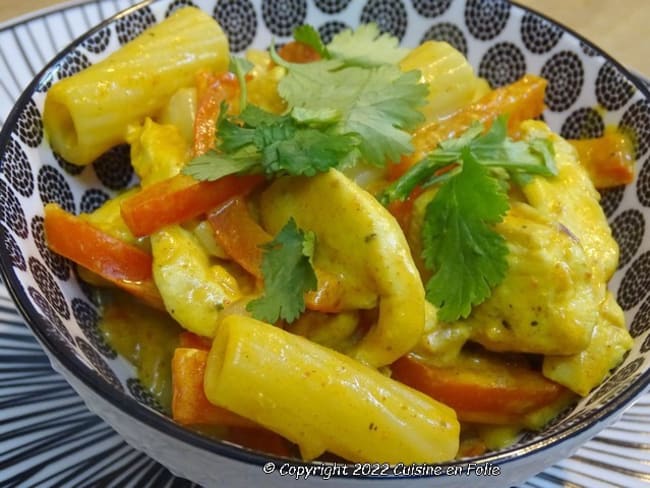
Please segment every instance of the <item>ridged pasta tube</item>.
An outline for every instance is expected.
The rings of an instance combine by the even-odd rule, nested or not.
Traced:
[[[472,102],[489,90],[489,86],[480,78],[475,75],[472,67],[464,55],[445,42],[426,41],[411,51],[400,63],[400,68],[404,71],[418,69],[422,74],[422,81],[428,84],[429,90],[426,104],[422,110],[428,121],[433,121],[449,114]]]
[[[208,358],[204,379],[204,390],[209,401],[265,426],[298,444],[304,459],[313,459],[327,450],[354,462],[427,462],[432,463],[453,459],[457,452],[459,441],[459,425],[452,409],[346,356],[273,326],[248,317],[232,315],[224,319],[219,326]]]
[[[48,91],[44,109],[44,125],[53,149],[69,162],[80,165],[89,164],[112,146],[125,142],[125,128],[130,124],[142,122],[146,116],[153,116],[163,108],[171,96],[180,88],[192,85],[196,72],[200,70],[224,70],[228,67],[229,47],[225,34],[211,16],[195,8],[188,7],[177,11],[164,21],[150,29],[102,61],[68,78],[59,81]]]

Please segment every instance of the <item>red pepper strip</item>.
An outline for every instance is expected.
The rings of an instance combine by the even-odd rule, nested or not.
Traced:
[[[388,176],[391,181],[398,178],[411,166],[416,163],[426,154],[433,150],[442,141],[457,137],[466,131],[474,121],[479,121],[489,127],[499,114],[508,114],[508,130],[511,135],[515,135],[522,121],[537,117],[542,113],[544,106],[544,96],[547,83],[545,79],[534,75],[526,75],[514,83],[492,90],[476,102],[462,108],[444,120],[431,122],[423,126],[414,133],[412,141],[415,148],[415,153],[408,157],[403,157],[401,161],[388,167]]]
[[[286,61],[293,63],[307,63],[317,61],[321,58],[320,54],[310,46],[301,42],[291,41],[282,46],[278,51],[279,56],[281,57]]]
[[[476,364],[458,365],[443,368],[424,364],[411,355],[407,355],[396,361],[392,366],[392,378],[416,389],[453,408],[461,421],[491,424],[517,424],[525,414],[530,413],[554,402],[566,391],[564,387],[543,377],[541,373],[519,364],[480,360]]]
[[[246,194],[263,181],[264,177],[260,175],[229,175],[214,181],[198,181],[189,176],[183,175],[178,175],[172,178],[149,186],[122,203],[121,208],[121,215],[127,225],[136,237],[146,236],[168,225],[180,223],[196,217],[223,203],[234,196]]]
[[[262,250],[260,246],[271,241],[272,237],[253,219],[243,198],[234,197],[209,213],[208,218],[215,232],[215,237],[217,241],[224,250],[233,260],[258,279],[263,279],[261,268],[262,258]],[[318,284],[317,291],[305,293],[306,308],[312,310],[332,313],[342,311],[343,295],[343,288],[339,280],[333,275],[322,269],[316,269]]]
[[[631,183],[634,178],[634,169],[635,161],[633,144],[627,136],[617,131],[611,131],[599,138],[572,140],[568,141],[577,149],[581,164],[586,168],[595,187],[599,189],[606,189]]]
[[[152,257],[144,251],[104,232],[91,224],[65,211],[55,204],[47,204],[45,208],[44,225],[46,241],[51,250],[86,268],[119,287],[137,296],[156,308],[165,309],[152,277]]]
[[[236,103],[239,92],[238,82],[234,74],[228,73],[213,74],[202,72],[197,78],[197,110],[194,125],[194,144],[193,148],[194,156],[198,156],[215,147],[215,139],[216,125],[222,102],[227,102],[231,110]]]

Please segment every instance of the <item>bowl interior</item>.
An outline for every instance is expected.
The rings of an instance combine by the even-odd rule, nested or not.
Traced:
[[[410,47],[428,39],[445,40],[465,54],[478,73],[496,87],[511,83],[526,73],[540,74],[549,80],[543,119],[557,132],[568,138],[600,137],[608,126],[618,127],[634,135],[638,163],[635,183],[603,192],[601,203],[620,247],[620,266],[610,285],[624,311],[635,345],[612,375],[576,406],[566,410],[540,433],[524,435],[518,444],[483,458],[504,461],[528,450],[559,442],[608,417],[641,393],[650,379],[650,241],[645,224],[650,215],[650,100],[646,88],[614,61],[585,40],[534,13],[504,1],[474,0],[371,0],[357,3],[346,0],[219,1],[213,0],[160,0],[131,8],[79,38],[58,55],[28,86],[4,125],[0,137],[0,259],[5,280],[36,335],[50,353],[102,397],[144,421],[193,443],[229,456],[242,456],[239,450],[180,429],[160,412],[161,408],[136,377],[135,371],[104,339],[98,329],[99,311],[91,289],[78,279],[70,262],[50,252],[44,241],[43,205],[54,201],[70,212],[91,212],[116,193],[136,184],[127,146],[116,147],[85,168],[75,167],[51,151],[46,141],[41,118],[46,91],[53,83],[97,62],[181,6],[196,5],[213,15],[227,32],[232,50],[240,53],[251,47],[266,48],[274,37],[279,44],[289,39],[295,26],[306,23],[316,26],[326,42],[341,29],[372,21]],[[266,458],[251,454],[245,459],[260,463]]]

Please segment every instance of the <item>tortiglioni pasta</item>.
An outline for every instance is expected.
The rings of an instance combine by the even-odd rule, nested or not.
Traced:
[[[146,116],[153,116],[165,106],[172,95],[179,89],[193,84],[198,69],[224,71],[228,65],[228,41],[220,26],[207,14],[195,8],[177,10],[165,22],[155,26],[102,61],[72,77],[60,81],[49,90],[44,109],[43,122],[53,149],[69,162],[80,165],[88,164],[115,145],[125,142],[126,126],[143,121]]]
[[[276,327],[247,317],[234,315],[225,318],[220,324],[208,357],[204,380],[205,395],[213,403],[254,421],[298,444],[304,459],[313,459],[327,450],[354,462],[438,462],[452,458],[458,449],[459,425],[453,410],[425,395],[393,380],[351,358]]]

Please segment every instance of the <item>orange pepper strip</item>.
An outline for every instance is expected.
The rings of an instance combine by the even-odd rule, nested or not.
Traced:
[[[273,237],[268,233],[253,219],[243,198],[235,197],[221,205],[208,214],[208,219],[214,229],[217,242],[232,259],[259,280],[264,278],[261,270],[262,256],[261,246],[271,241]],[[312,310],[332,313],[341,311],[343,290],[338,279],[333,275],[321,269],[316,269],[318,284],[318,289],[305,295],[306,307]]]
[[[50,203],[45,206],[44,225],[46,241],[51,250],[90,270],[119,287],[139,297],[152,306],[164,310],[162,300],[152,278],[152,257],[144,251],[104,232],[91,224],[65,211],[55,204]]]
[[[282,46],[278,51],[279,56],[288,62],[297,63],[307,63],[317,61],[321,58],[320,54],[309,45],[296,41],[291,41]]]
[[[236,195],[246,194],[263,181],[264,177],[260,175],[247,175],[243,176],[229,175],[214,181],[198,181],[189,176],[183,175],[178,175],[171,178],[149,186],[123,202],[121,206],[121,215],[127,225],[135,236],[140,237],[148,235],[165,226],[186,221],[202,214]]]
[[[194,143],[193,148],[194,156],[198,156],[215,147],[216,124],[222,102],[227,101],[231,109],[236,102],[239,92],[238,82],[234,74],[228,73],[215,74],[203,72],[197,76],[197,110],[194,125]]]
[[[244,198],[234,197],[221,205],[208,214],[208,220],[214,229],[216,241],[230,257],[252,275],[259,279],[264,278],[261,271],[262,255],[261,246],[271,241],[273,237],[262,228],[251,216]]]
[[[398,178],[410,167],[435,148],[442,141],[459,136],[467,130],[475,120],[481,122],[488,126],[501,114],[508,114],[508,129],[511,134],[515,132],[524,120],[535,118],[542,113],[544,106],[544,95],[547,82],[543,78],[533,75],[526,75],[519,80],[509,85],[491,91],[485,95],[478,101],[461,109],[444,120],[428,123],[414,133],[412,141],[416,152],[410,157],[403,158],[399,163],[388,166],[388,176],[391,181]]]
[[[188,331],[184,331],[179,334],[179,341],[178,348],[185,348],[205,350],[209,350],[212,343],[212,339],[202,336],[193,333]]]
[[[633,144],[626,135],[616,131],[612,131],[599,138],[576,140],[569,141],[577,150],[581,164],[585,167],[595,187],[601,189],[614,187],[631,183],[634,178],[634,166],[635,162]]]
[[[204,393],[203,384],[204,373],[207,361],[208,351],[199,349],[185,348],[176,348],[172,360],[172,416],[175,421],[183,425],[217,425],[224,426],[257,427],[255,423],[230,411],[210,403]]]
[[[479,362],[477,366],[455,366],[443,368],[424,364],[411,355],[407,355],[396,361],[392,366],[392,378],[412,387],[453,408],[457,413],[459,420],[490,424],[514,424],[521,420],[522,416],[552,403],[561,397],[566,390],[564,387],[543,377],[541,373],[528,368],[520,364],[488,363]]]

